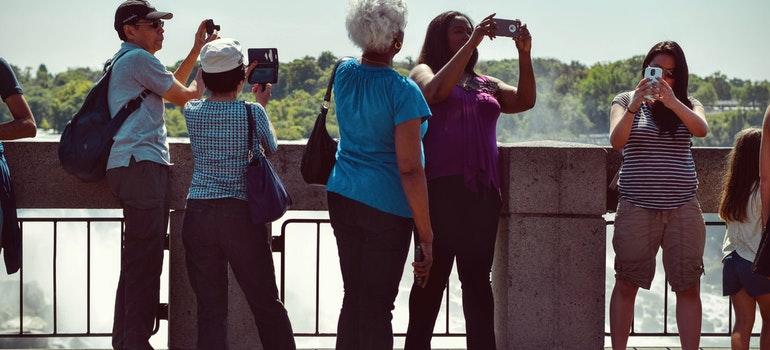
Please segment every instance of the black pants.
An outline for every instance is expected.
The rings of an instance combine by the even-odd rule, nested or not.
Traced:
[[[162,270],[164,237],[167,231],[168,215],[168,204],[166,198],[168,186],[168,166],[148,161],[136,162],[132,159],[128,167],[115,168],[107,171],[107,179],[112,191],[119,199],[123,208],[125,227],[121,259],[121,270],[116,295],[112,342],[113,349],[140,350],[152,349],[149,343],[159,305],[160,274]]]
[[[227,267],[229,263],[251,309],[264,349],[295,349],[292,328],[286,311],[278,296],[269,234],[265,225],[254,224],[250,221],[248,202],[231,198],[208,200],[188,200],[184,220],[182,233],[189,279],[197,298],[198,337],[197,349],[227,350],[228,273]]]
[[[430,349],[430,343],[436,319],[454,260],[457,259],[458,272],[462,287],[463,308],[466,324],[467,350],[491,350],[496,348],[494,330],[494,305],[490,277],[501,203],[498,190],[488,189],[475,193],[468,190],[460,176],[452,176],[431,180],[428,184],[431,222],[434,232],[433,254],[434,258],[429,279],[425,288],[414,285],[410,293],[409,312],[409,322],[405,346],[406,350]]]
[[[22,240],[21,231],[17,216],[17,211],[15,197],[11,182],[10,171],[4,153],[3,145],[0,142],[0,246],[6,267],[6,271],[9,275],[19,271],[22,265]]]
[[[389,214],[343,196],[329,192],[328,197],[329,215],[337,242],[344,288],[344,296],[338,324],[336,350],[370,350],[393,349],[392,312],[409,247],[413,226],[412,219]]]

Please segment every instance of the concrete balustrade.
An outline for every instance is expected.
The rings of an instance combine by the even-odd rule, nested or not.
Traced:
[[[620,158],[617,152],[602,147],[560,142],[531,142],[501,145],[500,151],[503,204],[492,277],[496,314],[495,325],[500,349],[595,349],[603,347],[604,332],[606,225],[602,215],[616,205],[615,194],[606,188],[616,171]],[[9,160],[19,208],[67,208],[90,209],[119,208],[119,204],[110,193],[105,182],[86,184],[65,173],[59,165],[56,142],[5,142],[6,156]],[[170,196],[171,215],[170,234],[170,292],[169,348],[192,348],[195,340],[195,300],[188,281],[184,263],[184,251],[180,237],[185,198],[193,167],[189,143],[174,143],[171,147],[173,161]],[[295,201],[294,210],[326,210],[325,193],[323,187],[305,185],[298,171],[303,145],[283,143],[271,161],[285,182]],[[694,149],[700,183],[699,196],[704,212],[716,212],[720,183],[727,149]],[[244,299],[236,283],[232,282],[230,290],[230,349],[259,349],[258,336]]]

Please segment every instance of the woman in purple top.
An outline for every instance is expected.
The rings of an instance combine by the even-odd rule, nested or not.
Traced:
[[[424,140],[431,220],[434,229],[433,266],[425,288],[413,287],[410,296],[410,317],[405,349],[429,349],[435,322],[454,259],[457,258],[459,275],[462,285],[468,349],[495,349],[493,322],[493,299],[490,280],[490,275],[501,203],[497,165],[496,123],[500,113],[515,113],[528,110],[535,105],[535,83],[530,54],[531,37],[525,25],[521,27],[521,35],[514,39],[519,55],[519,89],[495,78],[477,74],[474,70],[478,57],[477,47],[486,35],[493,39],[496,30],[492,14],[484,19],[474,28],[469,17],[459,12],[451,11],[439,15],[430,22],[417,66],[411,72],[410,76],[420,87],[433,113],[427,134]]]

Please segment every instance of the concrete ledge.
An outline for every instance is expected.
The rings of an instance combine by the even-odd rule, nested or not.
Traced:
[[[501,177],[508,186],[508,204],[505,209],[507,213],[522,213],[560,215],[601,215],[606,212],[605,202],[606,188],[605,172],[596,170],[606,168],[607,151],[603,147],[549,141],[547,142],[532,142],[508,145],[502,148],[503,158],[509,166],[506,173]]]
[[[118,201],[112,196],[105,180],[95,183],[85,183],[64,171],[58,159],[58,142],[4,142],[5,151],[12,174],[12,182],[17,195],[17,204],[19,208],[54,208],[99,209],[120,208]],[[311,186],[304,183],[298,170],[304,145],[290,144],[281,144],[277,153],[270,158],[273,165],[285,183],[294,200],[293,210],[326,210],[325,188],[321,186]],[[193,170],[193,161],[189,143],[171,143],[171,159],[174,164],[171,168],[171,186],[169,193],[171,209],[183,209]]]

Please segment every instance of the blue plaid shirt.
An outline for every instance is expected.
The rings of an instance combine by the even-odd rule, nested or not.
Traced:
[[[248,127],[247,112],[242,101],[224,101],[192,100],[186,104],[183,110],[191,143],[194,162],[194,169],[187,199],[207,199],[228,198],[247,199],[245,173],[248,162]],[[266,112],[260,104],[246,103],[252,109],[255,120],[254,154],[259,157],[260,147],[268,155],[277,149],[277,143]]]

